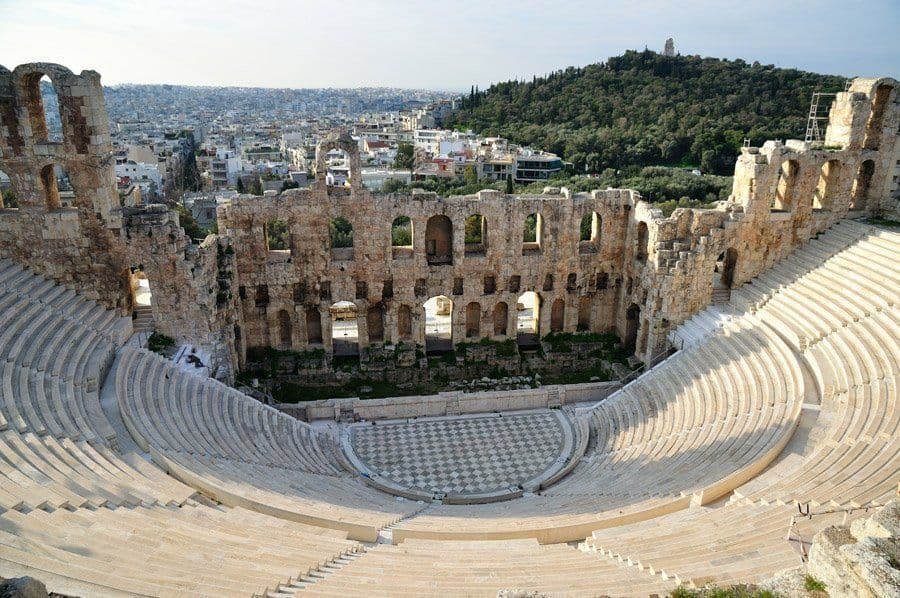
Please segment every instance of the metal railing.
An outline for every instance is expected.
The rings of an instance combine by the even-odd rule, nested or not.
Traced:
[[[812,538],[805,542],[799,530],[795,529],[798,521],[804,519],[811,520],[816,516],[837,514],[842,512],[843,516],[841,526],[846,526],[850,515],[855,511],[862,511],[867,513],[871,509],[878,508],[884,505],[871,501],[860,506],[854,507],[839,507],[815,512],[811,511],[809,503],[804,504],[797,503],[798,515],[792,515],[789,522],[788,529],[785,539],[789,542],[796,541],[798,544],[803,562],[807,561],[808,557],[806,546],[812,544]],[[900,494],[900,485],[898,485],[898,494]]]

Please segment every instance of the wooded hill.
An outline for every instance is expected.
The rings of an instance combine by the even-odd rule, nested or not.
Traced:
[[[669,57],[647,50],[640,52],[632,51],[583,68],[572,67],[525,82],[510,81],[496,84],[481,92],[473,88],[446,124],[451,127],[470,128],[483,135],[498,135],[516,142],[557,153],[575,165],[576,172],[600,172],[605,169],[652,165],[699,166],[703,171],[731,175],[736,154],[746,136],[756,145],[768,139],[803,138],[812,93],[843,91],[846,79],[769,65],[694,56]]]

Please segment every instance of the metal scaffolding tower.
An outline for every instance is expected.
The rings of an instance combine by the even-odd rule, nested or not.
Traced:
[[[806,142],[821,142],[825,127],[824,122],[828,120],[828,104],[819,102],[822,98],[835,96],[835,93],[813,92],[808,118],[805,139]],[[820,121],[824,124],[820,126]]]

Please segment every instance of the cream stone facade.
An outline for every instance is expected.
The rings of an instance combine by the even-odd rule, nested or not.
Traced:
[[[238,367],[251,346],[301,350],[312,347],[332,348],[332,306],[341,301],[355,304],[359,350],[376,343],[426,343],[424,302],[439,295],[452,300],[451,343],[516,337],[517,305],[523,292],[538,294],[536,335],[555,331],[613,331],[646,363],[667,351],[667,333],[718,297],[770,267],[796,247],[848,214],[889,214],[900,107],[895,79],[857,79],[834,100],[824,145],[791,140],[743,148],[737,159],[732,196],[712,210],[679,209],[667,218],[632,190],[609,190],[583,194],[548,187],[542,195],[509,195],[487,190],[471,196],[439,197],[432,193],[377,194],[362,186],[357,145],[344,133],[325,140],[317,150],[317,178],[309,189],[289,190],[275,197],[242,196],[218,210],[220,235],[194,246],[181,230],[176,215],[159,206],[120,207],[116,192],[107,119],[98,74],[90,70],[77,75],[58,65],[32,64],[0,71],[0,164],[21,199],[18,209],[0,209],[0,252],[128,314],[131,308],[129,271],[141,270],[151,282],[155,328],[182,341],[210,346],[227,367],[236,359]],[[37,84],[42,74],[49,75],[59,93],[64,142],[48,143]],[[325,155],[336,148],[349,156],[349,185],[335,186],[326,183]],[[47,166],[64,166],[75,186],[75,208],[61,208]],[[329,225],[340,218],[352,227],[352,246],[332,247]],[[392,246],[392,222],[403,215],[411,221],[411,246]],[[481,215],[481,243],[465,243],[466,218]],[[270,249],[269,230],[279,224],[289,232],[277,249]],[[525,242],[523,232],[527,217],[536,218],[536,239]],[[590,219],[590,236],[582,236],[582,218]]]

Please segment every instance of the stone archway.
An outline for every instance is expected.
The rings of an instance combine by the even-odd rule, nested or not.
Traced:
[[[307,343],[312,344],[318,344],[322,343],[322,332],[321,315],[317,306],[309,306],[306,310],[305,319],[306,325]]]
[[[496,304],[493,310],[492,316],[493,324],[493,332],[494,336],[506,336],[508,333],[508,306],[506,302],[502,301]]]
[[[526,291],[519,296],[517,302],[517,341],[520,346],[529,347],[535,347],[539,346],[540,336],[540,312],[541,298],[536,292],[530,291]]]
[[[782,162],[779,171],[779,175],[776,187],[776,192],[771,207],[771,211],[776,212],[791,212],[794,206],[794,194],[799,172],[799,164],[797,160],[790,159]]]
[[[447,296],[439,295],[428,299],[423,306],[425,314],[425,342],[426,352],[446,352],[452,350],[453,346],[452,336],[453,302]]]
[[[550,328],[551,332],[562,332],[565,324],[565,301],[561,298],[557,298],[552,302],[551,309]]]
[[[277,315],[279,332],[279,349],[284,350],[289,350],[293,347],[292,332],[292,323],[290,313],[286,310],[283,309],[278,311]]]
[[[332,321],[332,351],[335,356],[350,356],[359,354],[358,312],[356,305],[350,301],[339,301],[331,305],[330,310]]]
[[[466,307],[466,338],[479,338],[481,329],[481,305],[477,302],[470,302]]]

